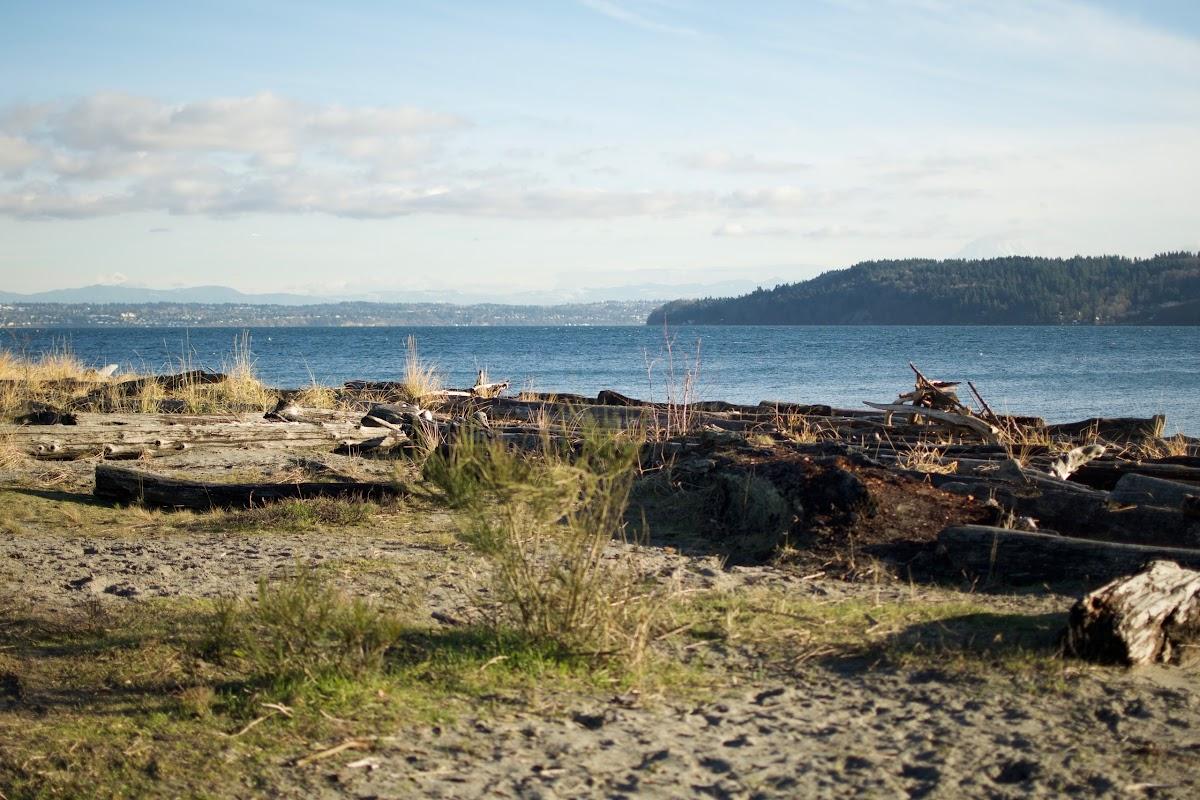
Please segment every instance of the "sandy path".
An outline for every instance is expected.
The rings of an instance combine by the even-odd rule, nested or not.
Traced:
[[[1200,704],[1194,691],[1171,685],[1179,677],[1164,671],[1116,681],[1081,678],[1063,693],[1028,697],[1007,684],[955,679],[940,672],[840,672],[816,668],[786,683],[756,684],[732,691],[722,700],[701,705],[629,708],[623,700],[564,711],[555,716],[527,716],[501,721],[467,720],[446,730],[431,727],[385,742],[354,769],[344,766],[364,758],[360,751],[313,769],[299,789],[326,797],[682,797],[1008,797],[1113,796],[1194,797],[1200,789]]]

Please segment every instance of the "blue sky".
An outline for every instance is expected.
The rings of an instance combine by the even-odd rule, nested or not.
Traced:
[[[389,289],[513,291],[660,282],[797,279],[867,258],[956,255],[1114,253],[1144,256],[1168,249],[1200,249],[1200,12],[1196,3],[974,2],[911,0],[722,3],[693,0],[562,0],[558,2],[226,3],[3,3],[0,21],[0,290],[30,291],[102,281],[161,286],[219,283],[242,289],[336,293]]]

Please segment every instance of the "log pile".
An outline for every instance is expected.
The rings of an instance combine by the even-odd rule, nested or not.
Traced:
[[[947,531],[941,546],[959,570],[980,577],[1004,573],[1011,578],[1049,580],[1052,561],[1076,565],[1063,576],[1097,579],[1149,555],[1149,551],[1104,549],[1102,543],[1148,548],[1200,548],[1200,455],[1193,441],[1192,455],[1142,459],[1126,457],[1148,443],[1160,443],[1164,418],[1096,418],[1051,426],[1038,418],[996,414],[970,380],[973,407],[958,397],[959,382],[932,379],[911,363],[915,386],[888,403],[865,402],[865,410],[767,400],[753,405],[708,400],[680,405],[652,402],[605,389],[593,397],[567,394],[506,396],[507,382],[491,382],[481,372],[470,389],[440,391],[417,404],[404,399],[404,385],[397,382],[349,382],[338,392],[340,411],[297,406],[298,392],[287,392],[272,413],[210,415],[65,412],[36,408],[20,424],[0,426],[0,439],[26,456],[41,460],[94,458],[101,461],[155,457],[194,449],[244,448],[332,452],[368,457],[410,457],[452,447],[464,434],[537,450],[548,439],[568,450],[577,443],[580,427],[638,431],[650,440],[643,457],[646,466],[673,461],[698,436],[757,437],[784,449],[829,442],[896,472],[996,507],[998,521],[1038,532],[1024,536],[967,530]],[[92,385],[91,391],[110,396],[135,395],[153,383],[167,390],[220,381],[224,376],[200,371]],[[1048,554],[1020,564],[1022,552]]]

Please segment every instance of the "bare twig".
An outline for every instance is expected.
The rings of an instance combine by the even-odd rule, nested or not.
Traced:
[[[303,767],[308,765],[351,749],[361,749],[369,746],[369,742],[359,739],[348,739],[337,745],[327,749],[319,751],[300,759],[295,762],[294,766],[299,767]]]

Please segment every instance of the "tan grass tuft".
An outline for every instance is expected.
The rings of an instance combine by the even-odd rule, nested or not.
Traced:
[[[401,384],[410,401],[415,403],[424,398],[439,392],[443,387],[443,380],[435,365],[424,364],[419,355],[415,337],[411,335],[407,338],[406,347],[405,371]]]
[[[897,455],[899,464],[906,469],[933,474],[952,474],[957,471],[958,463],[954,461],[946,462],[943,458],[944,450],[927,442],[919,442],[912,445],[906,450],[898,451]]]

